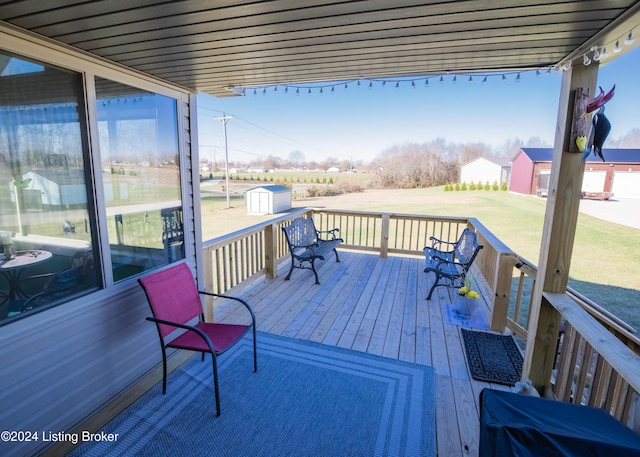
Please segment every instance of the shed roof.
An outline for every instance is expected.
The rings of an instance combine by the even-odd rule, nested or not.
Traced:
[[[247,190],[246,192],[256,191],[259,190],[263,190],[268,192],[275,193],[290,192],[291,190],[289,187],[281,185],[267,185],[265,186],[258,186]]]
[[[477,157],[463,164],[463,166],[466,166],[481,160],[489,162],[503,168],[511,165],[511,159],[507,157],[484,157],[480,156],[482,157]]]
[[[640,149],[604,148],[602,151],[607,163],[640,163]],[[532,162],[552,162],[553,148],[522,148],[520,151],[526,155]],[[587,157],[587,162],[603,162],[600,158],[592,154]]]
[[[25,176],[32,174],[36,174],[58,185],[64,186],[67,185],[76,185],[85,183],[84,174],[83,170],[43,170],[37,169],[26,173]]]
[[[202,91],[218,96],[238,95],[231,89],[304,83],[483,72],[521,71],[558,66],[593,52],[592,48],[608,46],[610,50],[640,23],[640,0],[581,1],[533,0],[505,0],[501,1],[381,0],[222,0],[206,2],[195,0],[170,1],[166,0],[0,0],[0,20],[125,66],[163,79],[193,91]],[[621,55],[639,44],[637,38],[634,44],[622,47]]]

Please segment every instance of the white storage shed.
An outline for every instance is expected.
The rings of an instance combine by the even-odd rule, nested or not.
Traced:
[[[250,189],[245,192],[245,203],[248,214],[264,215],[265,214],[274,214],[291,209],[291,188],[281,185],[270,185],[266,186],[262,186]]]

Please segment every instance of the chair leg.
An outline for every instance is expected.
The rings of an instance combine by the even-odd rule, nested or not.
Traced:
[[[163,366],[163,388],[162,392],[163,396],[166,392],[167,380],[167,362],[166,349],[163,344],[162,346],[162,350]]]
[[[315,283],[319,285],[320,284],[317,271],[316,272],[315,263],[315,258],[314,258],[310,261],[311,265],[311,268],[315,276]]]
[[[295,267],[295,261],[296,260],[292,259],[290,269],[288,274],[285,278],[285,280],[289,280],[293,271]]]
[[[434,282],[430,290],[426,299],[427,300],[431,300],[433,292],[435,288],[442,284],[439,283],[441,278],[437,271],[433,270],[429,270],[434,272],[436,276],[435,277]]]
[[[214,390],[216,409],[216,417],[220,417],[220,401],[218,381],[218,377],[217,362],[215,353],[211,353],[212,357],[213,378],[214,386]]]
[[[337,250],[334,248],[333,250],[335,254],[336,260],[336,262],[340,262],[340,259],[339,259]]]
[[[435,282],[434,283],[430,289],[430,290],[427,297],[426,296],[426,300],[431,300],[432,294],[436,287],[437,287],[438,284],[439,283]]]

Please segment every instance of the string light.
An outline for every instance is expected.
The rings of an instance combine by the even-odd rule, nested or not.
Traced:
[[[248,89],[230,88],[238,93],[243,94],[250,90],[256,95],[259,88],[263,95],[266,95],[269,87],[273,87],[273,94],[281,93],[288,94],[290,89],[295,89],[295,94],[299,95],[301,90],[306,90],[309,96],[315,92],[324,95],[327,90],[330,94],[334,94],[340,88],[348,90],[353,82],[358,88],[363,86],[372,89],[377,82],[383,88],[387,87],[387,83],[392,84],[395,89],[401,89],[406,82],[413,89],[417,88],[419,82],[424,81],[424,87],[428,88],[432,79],[436,78],[442,84],[447,82],[444,78],[445,75],[434,76],[436,75],[422,78],[381,79],[372,79],[362,78],[352,81],[341,81],[322,85],[318,84],[313,86],[292,84]],[[466,77],[467,84],[473,84],[475,77],[480,78],[484,86],[491,78],[499,78],[505,83],[508,79],[508,75],[515,74],[515,82],[521,81],[521,72],[478,74],[480,73],[466,74],[456,74],[448,72],[446,73],[451,76],[450,84],[456,84],[458,76]],[[541,69],[535,70],[537,76],[541,75]],[[547,74],[551,68],[546,68]]]
[[[331,94],[335,93],[335,87],[342,87],[347,91],[349,84],[355,82],[358,88],[362,86],[362,82],[368,81],[368,88],[372,89],[375,82],[380,82],[383,89],[387,82],[394,84],[395,89],[399,89],[401,83],[410,82],[412,90],[417,87],[417,82],[424,80],[424,87],[428,89],[430,79],[437,78],[440,84],[445,84],[444,75],[450,75],[448,71],[441,75],[427,76],[423,78],[399,79],[374,79],[362,78],[352,81],[344,81],[322,85],[309,86],[292,84],[288,85],[282,85],[284,88],[283,93],[288,95],[288,89],[295,87],[297,96],[301,89],[306,89],[309,96],[316,90],[322,95],[325,89],[330,90]],[[631,29],[626,36],[622,36],[607,44],[594,46],[588,51],[572,59],[556,65],[535,69],[535,75],[538,79],[543,71],[549,77],[552,69],[557,72],[570,70],[575,59],[581,59],[581,64],[588,67],[593,61],[598,62],[608,57],[607,46],[611,46],[614,54],[622,51],[621,40],[627,47],[634,43],[633,29]],[[473,84],[474,77],[482,78],[482,84],[486,85],[489,78],[498,77],[503,83],[507,81],[507,75],[515,74],[515,83],[521,82],[521,72],[510,73],[468,74],[468,84]],[[249,89],[229,87],[230,89],[242,94]],[[451,80],[451,84],[456,84],[458,75],[454,73]],[[274,85],[273,93],[278,94],[278,85]],[[253,87],[253,95],[256,96],[258,88]],[[266,95],[266,87],[262,89],[262,94]],[[467,76],[462,72],[459,76]]]
[[[625,45],[631,45],[634,43],[633,30],[631,30],[628,35],[626,39],[625,40]]]
[[[383,89],[387,82],[394,83],[394,88],[399,89],[401,83],[410,82],[412,90],[417,87],[416,82],[424,79],[424,87],[428,89],[430,79],[437,78],[440,84],[445,83],[444,74],[409,79],[374,79],[362,78],[352,81],[345,81],[321,85],[308,86],[292,84],[284,86],[283,93],[288,94],[289,87],[296,88],[295,94],[299,95],[301,89],[307,89],[307,94],[311,95],[315,89],[322,95],[324,89],[328,89],[332,95],[337,87],[342,86],[345,90],[349,89],[349,84],[355,82],[357,87],[361,87],[361,82],[368,81],[368,88],[372,89],[375,82],[380,82]],[[535,69],[535,76],[539,79],[543,70],[548,77],[552,69],[557,72],[570,70],[575,59],[581,59],[584,66],[590,65],[593,61],[597,62],[608,58],[607,45],[613,46],[613,53],[618,53],[622,51],[621,41],[624,37],[624,44],[630,47],[634,42],[633,29],[631,29],[626,36],[622,36],[613,41],[601,46],[597,45],[590,48],[590,50],[572,59],[554,66],[548,66],[544,68]],[[468,84],[473,84],[474,76],[481,78],[484,86],[490,77],[499,77],[502,82],[507,82],[507,75],[516,74],[515,80],[517,84],[521,79],[520,72],[509,73],[468,74]],[[230,89],[244,95],[247,89],[230,87]],[[456,84],[458,75],[453,73],[451,83]],[[278,94],[278,85],[274,85],[273,93]],[[258,88],[253,87],[253,95],[256,96]],[[262,89],[262,94],[266,96],[266,87]],[[462,72],[459,76],[467,76]],[[452,74],[447,71],[446,75]]]
[[[620,52],[622,49],[620,45],[619,39],[618,41],[617,39],[614,47],[613,52],[616,53]]]
[[[624,36],[622,36],[601,46],[597,45],[590,48],[590,50],[582,55],[582,64],[585,66],[591,65],[592,61],[598,62],[609,57],[607,46],[613,43],[613,53],[618,53],[622,51],[622,47],[620,43]],[[634,44],[633,29],[631,29],[624,40],[624,44],[628,46]],[[561,66],[562,70],[565,71],[570,70],[572,63],[571,59]],[[592,53],[592,57],[588,57],[590,53]]]

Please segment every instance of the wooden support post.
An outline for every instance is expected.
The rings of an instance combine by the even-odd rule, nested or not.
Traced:
[[[265,227],[265,275],[267,279],[274,279],[277,274],[277,249],[278,245],[277,238],[278,234],[277,232],[278,228],[276,224],[272,224]]]
[[[594,92],[597,76],[598,68],[595,64],[587,67],[578,64],[563,74],[549,189],[538,267],[538,275],[532,298],[531,315],[523,371],[523,378],[529,378],[540,393],[544,393],[550,385],[550,379],[555,359],[560,319],[560,314],[543,297],[543,292],[565,293],[566,291],[577,222],[584,168],[584,164],[581,160],[581,154],[570,153],[575,96],[576,88],[590,88],[590,93]]]

